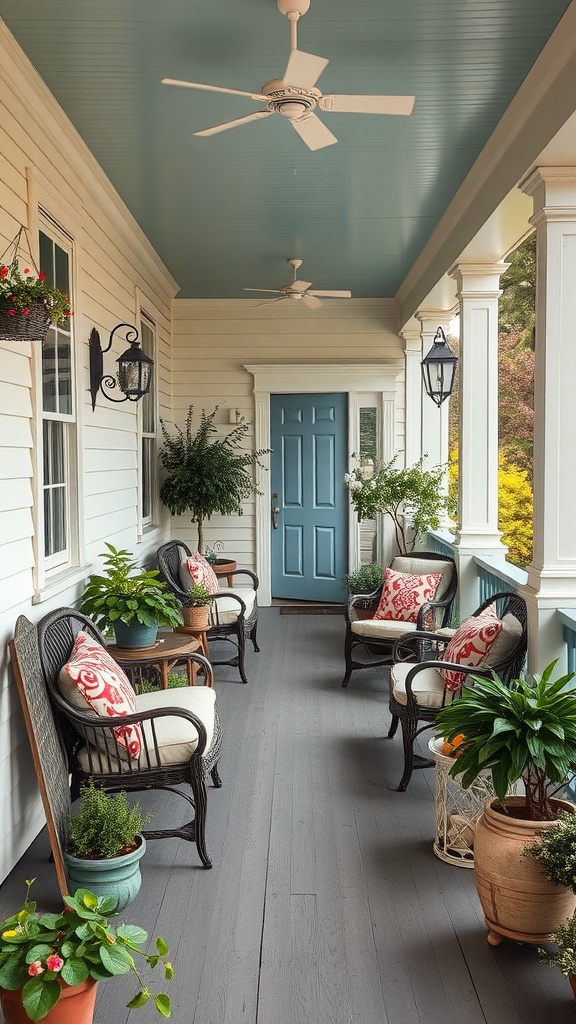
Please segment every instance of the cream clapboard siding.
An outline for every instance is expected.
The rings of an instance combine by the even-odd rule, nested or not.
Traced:
[[[156,362],[159,416],[171,417],[171,301],[178,288],[106,178],[18,46],[0,20],[0,253],[23,224],[30,228],[33,239],[37,237],[39,203],[74,239],[74,356],[76,360],[80,481],[79,503],[84,541],[81,560],[88,573],[107,539],[147,560],[169,534],[169,515],[158,509],[159,526],[138,537],[138,407],[129,402],[114,406],[100,395],[93,413],[88,392],[88,336],[94,325],[106,345],[111,327],[120,322],[136,323],[141,307],[157,324],[158,351]],[[0,677],[0,881],[8,873],[44,822],[17,695],[4,648],[20,612],[35,621],[51,608],[74,603],[82,590],[82,572],[72,583],[62,582],[58,591],[47,589],[39,602],[35,596],[34,527],[35,475],[39,467],[34,449],[38,435],[38,348],[32,345],[0,342],[0,647],[2,653]],[[126,346],[120,337],[105,358],[105,372],[114,371],[114,360]]]
[[[229,427],[229,410],[238,409],[250,428],[245,442],[254,444],[254,421],[253,376],[244,369],[244,364],[346,364],[399,362],[403,361],[403,344],[397,334],[397,310],[394,300],[325,300],[321,309],[310,311],[303,304],[287,300],[260,305],[257,299],[220,301],[175,299],[173,303],[173,402],[175,422],[182,427],[191,402],[197,414],[203,407],[209,412],[218,404],[217,423]],[[222,541],[226,552],[244,567],[255,569],[255,521],[253,500],[245,504],[243,516],[214,518],[204,528],[207,543]],[[395,449],[401,451],[404,445],[404,388],[402,372],[399,376],[395,408]],[[197,536],[189,521],[183,516],[173,519],[172,534],[195,548]]]

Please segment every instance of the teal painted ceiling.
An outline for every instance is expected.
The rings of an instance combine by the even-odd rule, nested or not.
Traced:
[[[393,295],[569,4],[569,0],[315,0],[298,25],[298,49],[330,59],[317,85],[323,93],[409,94],[417,97],[411,117],[342,113],[319,113],[339,143],[312,152],[279,114],[207,138],[193,133],[262,108],[247,97],[173,88],[160,84],[165,76],[259,93],[265,81],[283,76],[289,54],[290,25],[273,0],[1,0],[1,16],[56,97],[180,285],[182,297],[225,298],[244,297],[243,287],[278,288],[292,277],[285,259],[298,256],[305,261],[299,276],[321,289],[351,289],[354,298]]]

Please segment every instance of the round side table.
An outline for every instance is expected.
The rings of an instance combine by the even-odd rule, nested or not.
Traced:
[[[199,650],[201,645],[196,637],[190,635],[186,636],[169,633],[161,636],[151,648],[131,649],[123,649],[111,644],[106,648],[118,664],[130,673],[136,690],[142,678],[142,668],[151,667],[156,669],[160,677],[162,689],[168,689],[168,673],[179,663],[185,663],[187,672],[188,684],[195,685],[196,665],[186,656]]]
[[[226,576],[228,587],[233,587],[233,576],[231,575],[237,568],[237,562],[229,559],[221,558],[212,563],[211,566],[215,574],[218,578]]]

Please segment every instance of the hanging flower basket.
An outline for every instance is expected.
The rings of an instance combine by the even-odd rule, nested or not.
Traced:
[[[8,303],[0,302],[0,340],[15,341],[45,341],[50,323],[50,318],[46,307],[43,301],[37,300],[25,307],[26,311],[15,310]]]
[[[27,231],[23,226],[0,258],[0,341],[45,341],[50,324],[66,323],[73,314],[68,296],[58,289],[48,284],[44,274],[39,271],[33,259]],[[28,247],[20,245],[23,233]]]

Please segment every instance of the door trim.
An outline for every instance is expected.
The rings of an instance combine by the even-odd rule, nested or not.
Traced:
[[[381,418],[383,438],[383,460],[393,458],[395,447],[396,399],[398,392],[398,378],[405,368],[402,361],[381,364],[344,364],[340,365],[306,364],[252,364],[243,366],[254,377],[255,427],[255,449],[270,448],[270,394],[324,393],[339,392],[348,393],[348,456],[359,448],[357,394],[375,391],[381,393]],[[260,581],[258,595],[259,605],[266,606],[271,605],[271,546],[270,523],[271,492],[269,474],[265,473],[258,481],[258,492],[255,497],[256,537],[256,571]],[[356,565],[359,560],[359,540],[356,516],[351,508],[349,518],[349,534],[348,541],[349,565]]]

